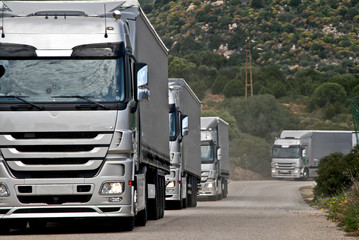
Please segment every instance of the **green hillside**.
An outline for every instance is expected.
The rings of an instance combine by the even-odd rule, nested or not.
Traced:
[[[156,0],[155,2],[143,0],[142,7],[169,50],[169,77],[184,77],[202,101],[202,116],[218,115],[230,123],[230,152],[233,178],[242,178],[234,173],[246,168],[267,178],[270,174],[270,157],[269,150],[274,138],[284,129],[330,129],[353,130],[353,125],[348,103],[350,98],[359,95],[359,0],[276,0],[182,1]],[[249,38],[251,46],[253,85],[254,96],[245,99],[246,45]]]
[[[171,55],[182,57],[189,54],[205,51],[213,51],[222,54],[236,62],[245,62],[245,40],[249,37],[252,41],[252,56],[255,63],[261,66],[272,64],[278,65],[284,70],[306,67],[314,67],[320,71],[335,71],[341,73],[359,73],[359,41],[358,37],[359,25],[359,0],[257,0],[201,1],[197,0],[191,1],[186,0],[182,1],[156,0],[154,4],[144,3],[143,7],[149,18],[169,49]]]

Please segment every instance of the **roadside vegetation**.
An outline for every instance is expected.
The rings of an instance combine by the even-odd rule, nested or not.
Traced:
[[[317,184],[314,189],[314,197],[312,204],[328,211],[328,218],[338,223],[338,226],[342,227],[344,231],[348,232],[352,236],[359,236],[359,154],[359,148],[355,147],[349,154],[345,155],[337,153],[332,154],[320,160],[320,164],[318,172],[319,175],[316,179]]]

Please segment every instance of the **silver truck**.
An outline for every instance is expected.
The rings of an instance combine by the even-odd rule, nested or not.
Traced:
[[[201,120],[201,187],[198,196],[200,200],[215,200],[227,197],[228,191],[229,167],[229,149],[228,128],[228,124],[219,117],[202,117]]]
[[[200,159],[201,153],[200,127],[201,103],[184,79],[176,78],[171,78],[169,81],[169,100],[170,110],[169,114],[170,124],[170,157],[171,161],[170,174],[166,176],[166,207],[179,209],[187,207],[195,207],[197,204],[198,185],[200,181],[201,173],[201,163]]]
[[[136,0],[120,1],[64,1],[60,2],[52,1],[25,2],[8,1],[0,3],[0,150],[0,229],[4,231],[10,228],[24,226],[29,222],[30,227],[39,228],[46,226],[47,222],[67,218],[100,218],[113,224],[120,229],[131,230],[135,225],[145,225],[148,219],[157,219],[163,217],[165,202],[165,175],[169,173],[170,165],[168,140],[169,136],[168,99],[168,51],[143,12]]]
[[[347,155],[352,150],[352,131],[325,131],[305,130],[291,131],[283,130],[279,138],[275,140],[272,149],[272,153],[271,173],[273,178],[291,178],[305,180],[309,178],[318,176],[317,171],[320,159],[335,152],[339,152]]]

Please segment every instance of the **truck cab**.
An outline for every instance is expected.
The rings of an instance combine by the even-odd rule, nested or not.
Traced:
[[[303,167],[307,165],[306,152],[306,147],[300,139],[288,138],[283,139],[277,139],[274,144],[272,148],[272,177],[289,178],[307,178],[309,174],[305,171],[302,171]]]

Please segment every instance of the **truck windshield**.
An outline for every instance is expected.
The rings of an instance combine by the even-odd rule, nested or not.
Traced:
[[[117,59],[45,59],[23,60],[0,60],[0,67],[1,71],[0,78],[0,96],[18,96],[25,97],[27,101],[34,102],[67,102],[84,101],[84,98],[62,98],[57,96],[84,96],[94,101],[105,102],[114,102],[124,100],[124,75],[123,58]],[[0,98],[0,102],[9,102],[18,101],[16,98]]]
[[[282,147],[274,147],[272,150],[272,157],[275,158],[299,158],[300,156],[300,148],[298,147],[280,148]]]
[[[201,148],[201,162],[204,163],[212,163],[214,161],[213,144],[209,143],[202,143]]]

